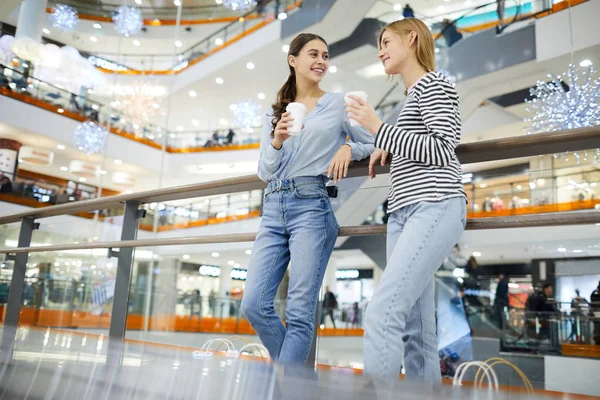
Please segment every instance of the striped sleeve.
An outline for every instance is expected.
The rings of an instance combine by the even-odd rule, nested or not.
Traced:
[[[376,137],[376,146],[395,155],[429,165],[447,167],[455,156],[455,149],[459,143],[460,131],[458,109],[458,97],[453,86],[450,83],[434,79],[424,85],[417,103],[422,122],[416,119],[401,126],[394,126],[384,123],[380,128]]]

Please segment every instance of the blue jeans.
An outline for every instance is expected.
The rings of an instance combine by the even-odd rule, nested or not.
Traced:
[[[329,199],[323,177],[301,177],[288,180],[271,181],[265,192],[262,220],[250,260],[242,306],[242,311],[275,361],[284,364],[305,364],[308,358],[314,334],[314,323],[319,291],[339,230]],[[291,260],[291,267],[286,312],[286,326],[282,322],[274,309],[274,298]]]
[[[406,206],[392,213],[388,221],[387,234],[387,265],[366,311],[365,324],[364,351],[365,374],[377,377],[398,379],[402,364],[402,351],[404,347],[404,365],[407,378],[437,382],[441,381],[440,363],[437,346],[434,282],[434,275],[463,233],[466,223],[466,201],[462,196],[437,202],[422,202]]]

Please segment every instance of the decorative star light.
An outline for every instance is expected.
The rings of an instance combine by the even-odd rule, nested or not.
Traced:
[[[162,101],[163,96],[161,93],[163,88],[158,84],[148,80],[140,80],[122,88],[121,92],[111,104],[115,108],[121,111],[129,122],[131,122],[135,133],[139,135],[143,131],[144,127],[152,123],[155,117],[161,113]]]
[[[242,128],[249,128],[254,127],[260,125],[261,121],[262,106],[251,99],[237,103],[232,109],[234,117],[234,122],[235,126]]]
[[[55,28],[65,31],[71,31],[78,24],[79,20],[78,13],[75,7],[59,3],[54,8],[51,14],[52,21]]]
[[[552,80],[548,82],[538,81],[535,87],[530,89],[530,93],[534,100],[525,100],[528,105],[526,111],[535,113],[532,117],[525,118],[525,122],[530,123],[528,134],[539,133],[578,128],[590,126],[600,125],[600,78],[592,79],[597,70],[591,64],[582,72],[574,65],[570,64],[567,71],[560,75],[547,75]],[[574,156],[578,163],[581,155],[576,152]],[[566,153],[560,155],[556,154],[554,158],[564,157]],[[598,148],[595,155],[596,160],[600,152]]]
[[[114,23],[114,27],[117,32],[127,37],[135,35],[143,28],[144,22],[141,11],[135,7],[123,5],[116,9],[113,13],[112,19]]]
[[[257,0],[223,0],[222,5],[227,8],[231,9],[233,11],[248,11],[255,8],[257,5]]]
[[[108,133],[105,127],[91,121],[87,121],[79,124],[75,130],[73,140],[78,149],[88,154],[93,154],[102,152],[104,148],[106,138]]]

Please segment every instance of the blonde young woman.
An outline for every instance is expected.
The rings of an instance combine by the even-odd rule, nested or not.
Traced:
[[[408,18],[390,24],[383,29],[379,38],[379,56],[388,75],[396,76],[403,80],[407,89],[407,99],[395,125],[383,123],[370,105],[358,98],[346,105],[349,117],[356,120],[374,135],[376,150],[371,157],[369,169],[371,176],[375,176],[374,167],[376,163],[384,164],[388,154],[392,154],[391,169],[391,185],[388,210],[387,265],[366,312],[364,351],[365,373],[373,376],[398,378],[402,364],[408,377],[430,381],[441,381],[441,376],[437,345],[434,294],[434,274],[463,233],[466,222],[466,196],[461,181],[461,168],[455,152],[460,140],[461,128],[458,96],[453,84],[435,70],[434,42],[431,32],[423,22],[415,18]],[[404,348],[404,364],[401,357]]]

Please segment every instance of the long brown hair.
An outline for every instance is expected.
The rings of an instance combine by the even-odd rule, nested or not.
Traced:
[[[272,106],[273,112],[271,123],[272,123],[272,128],[271,137],[274,137],[274,131],[277,124],[281,118],[282,114],[286,112],[286,108],[289,103],[294,102],[297,94],[295,69],[289,64],[289,55],[297,57],[305,45],[311,41],[318,40],[328,46],[327,42],[319,35],[308,33],[302,33],[295,37],[290,44],[288,54],[287,60],[290,73],[286,81],[279,91],[275,102]]]
[[[435,70],[435,48],[433,36],[426,24],[417,18],[404,18],[406,19],[396,21],[389,24],[383,28],[379,36],[378,44],[378,48],[381,49],[381,41],[385,31],[389,31],[401,36],[409,35],[413,30],[416,34],[415,45],[415,53],[416,59],[420,66],[427,72],[431,72]]]

